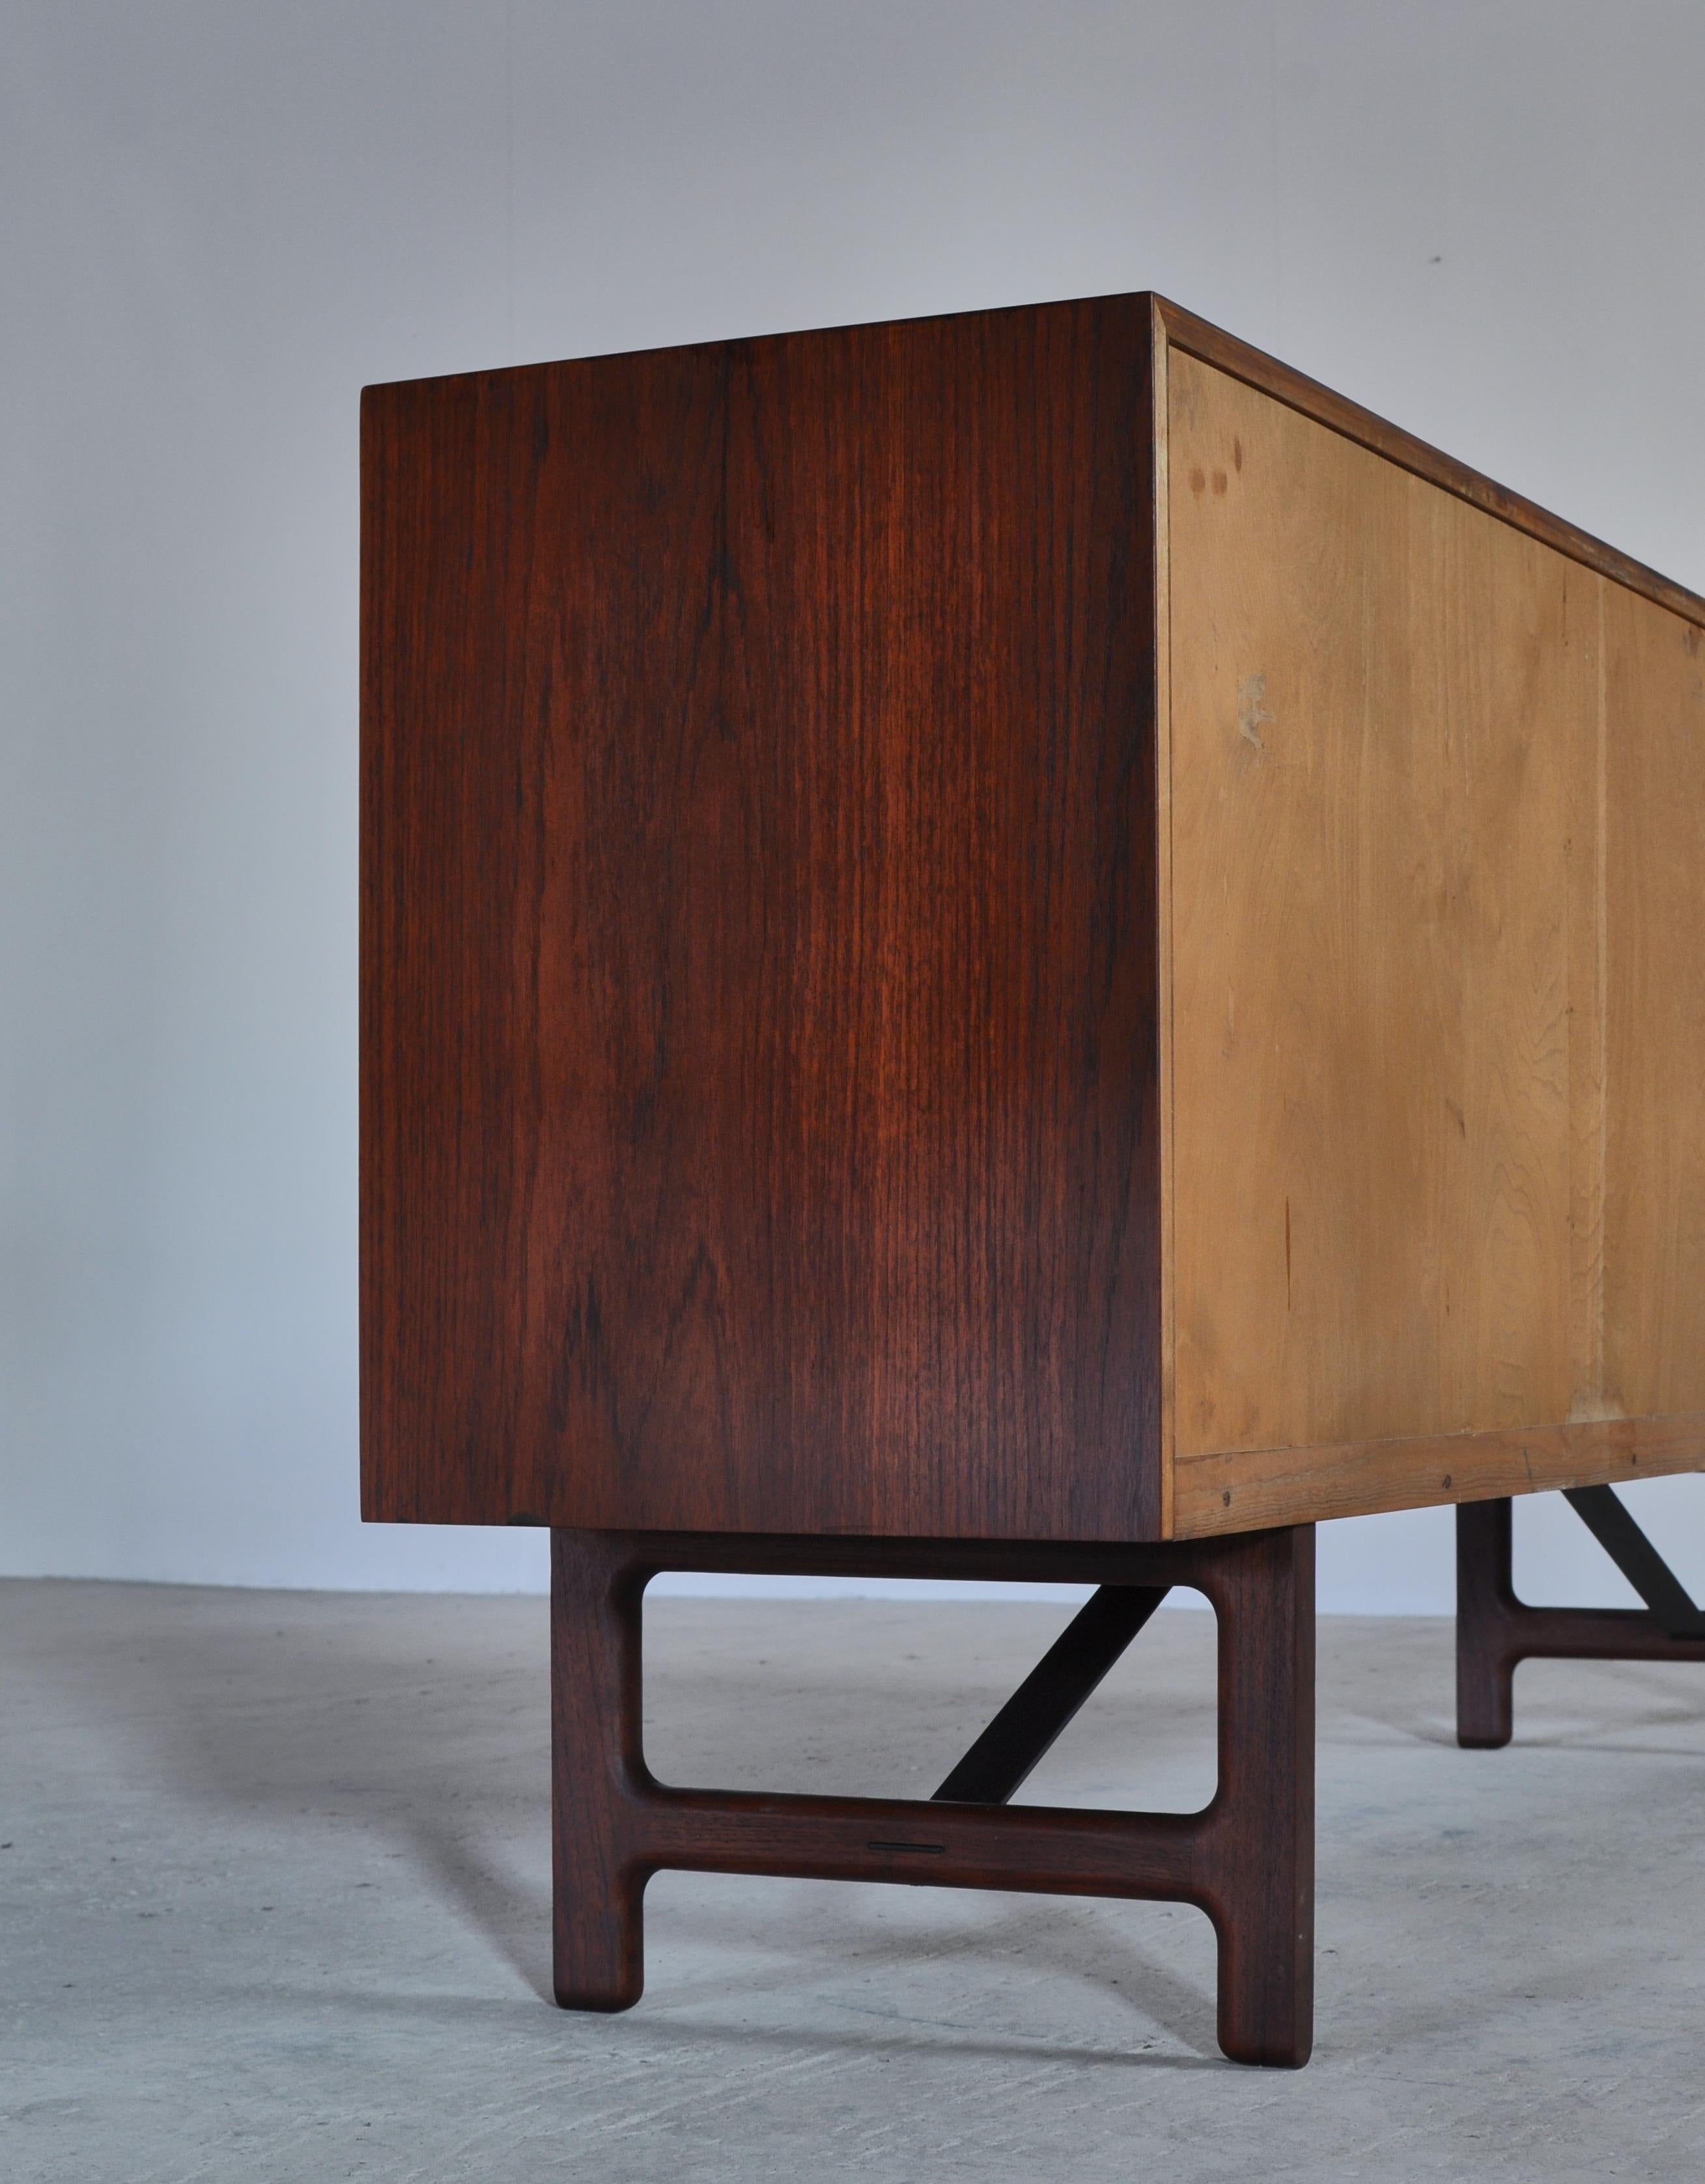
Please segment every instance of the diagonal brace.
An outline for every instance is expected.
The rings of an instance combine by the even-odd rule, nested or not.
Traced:
[[[1008,1801],[1061,1733],[1165,1598],[1168,1586],[1100,1585],[934,1793],[932,1801],[1000,1805]]]
[[[1563,1490],[1568,1502],[1671,1639],[1705,1638],[1705,1616],[1610,1486],[1602,1485]]]

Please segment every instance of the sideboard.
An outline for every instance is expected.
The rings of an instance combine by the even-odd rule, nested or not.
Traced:
[[[1309,2053],[1312,1943],[1312,1525],[1331,1517],[1630,1480],[1705,1465],[1705,602],[1174,305],[1140,293],[657,350],[371,387],[363,398],[361,1121],[362,1498],[370,1519],[552,1528],[557,1993],[568,2005],[621,2008],[638,1996],[644,1882],[660,1866],[1181,1897],[1207,1909],[1219,1934],[1222,2044],[1243,2060],[1296,2064]],[[659,1785],[639,1740],[640,1597],[652,1572],[674,1568],[1064,1579],[1102,1590],[933,1799],[744,1797]],[[1081,1814],[1006,1800],[1170,1585],[1205,1591],[1220,1616],[1220,1789],[1201,1815]]]

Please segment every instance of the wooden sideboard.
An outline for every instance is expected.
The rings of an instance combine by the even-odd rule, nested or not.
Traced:
[[[858,1801],[787,1800],[809,1848],[728,1849],[730,1819],[670,1818],[623,1711],[638,1680],[638,1573],[670,1565],[1095,1572],[1116,1586],[1244,1585],[1256,1534],[1284,1534],[1256,1621],[1301,1675],[1307,1528],[1320,1518],[1698,1468],[1705,1446],[1705,603],[1174,306],[1145,293],[605,357],[367,389],[363,403],[362,1507],[372,1519],[549,1524],[558,1536],[559,1989],[612,2007],[638,1993],[638,1877],[715,1836],[738,1869],[897,1872]],[[1223,2029],[1232,2053],[1295,2062],[1307,2052],[1295,1906],[1304,1898],[1303,1695],[1260,1760],[1222,1758],[1294,1837],[1271,1917],[1227,1895],[1228,1850],[1189,1874],[1093,1855],[1078,1877],[1204,1902],[1222,1930]],[[996,1854],[983,1834],[931,1877],[1041,1886],[1061,1848]]]

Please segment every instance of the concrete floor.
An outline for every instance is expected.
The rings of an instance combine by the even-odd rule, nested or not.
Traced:
[[[1704,1674],[1691,1668],[1530,1664],[1518,1674],[1518,1743],[1502,1753],[1460,1753],[1451,1742],[1449,1624],[1335,1619],[1322,1625],[1318,2042],[1301,2075],[1235,2069],[1215,2050],[1211,1930],[1185,1908],[663,1875],[649,1892],[649,1993],[625,2017],[566,2017],[549,2006],[545,1606],[534,1599],[311,1596],[14,1581],[0,1592],[0,2172],[11,2184],[336,2179],[864,2180],[1308,2180],[1696,2179],[1705,2174]],[[911,1794],[928,1790],[1045,1644],[1063,1615],[1039,1605],[659,1601],[649,1613],[650,1758],[666,1779]],[[1162,1615],[1026,1790],[1038,1802],[1191,1806],[1211,1787],[1212,1624],[1184,1611]]]

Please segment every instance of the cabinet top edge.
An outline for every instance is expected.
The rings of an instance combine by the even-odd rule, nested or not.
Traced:
[[[1158,296],[1153,306],[1167,345],[1226,373],[1600,574],[1698,626],[1705,626],[1705,599],[1557,515],[1268,354]]]
[[[1695,625],[1705,627],[1705,598],[1294,368],[1151,291],[1133,291],[804,328],[594,354],[575,358],[370,384],[362,389],[363,406],[432,388],[450,393],[524,384],[574,365],[609,365],[667,354],[705,357],[759,354],[838,334],[925,327],[954,321],[1015,320],[1099,307],[1126,305],[1139,322],[1145,315],[1154,354],[1174,348],[1248,385]]]
[[[1146,320],[1158,339],[1162,312],[1173,309],[1151,291],[1116,291],[1031,302],[913,314],[883,320],[853,320],[726,336],[681,343],[655,343],[508,365],[371,382],[362,387],[363,399],[437,388],[446,391],[525,384],[528,381],[582,366],[607,366],[670,358],[708,359],[738,354],[755,354],[841,337],[918,331],[933,326],[1019,320],[1123,305],[1139,326]]]

